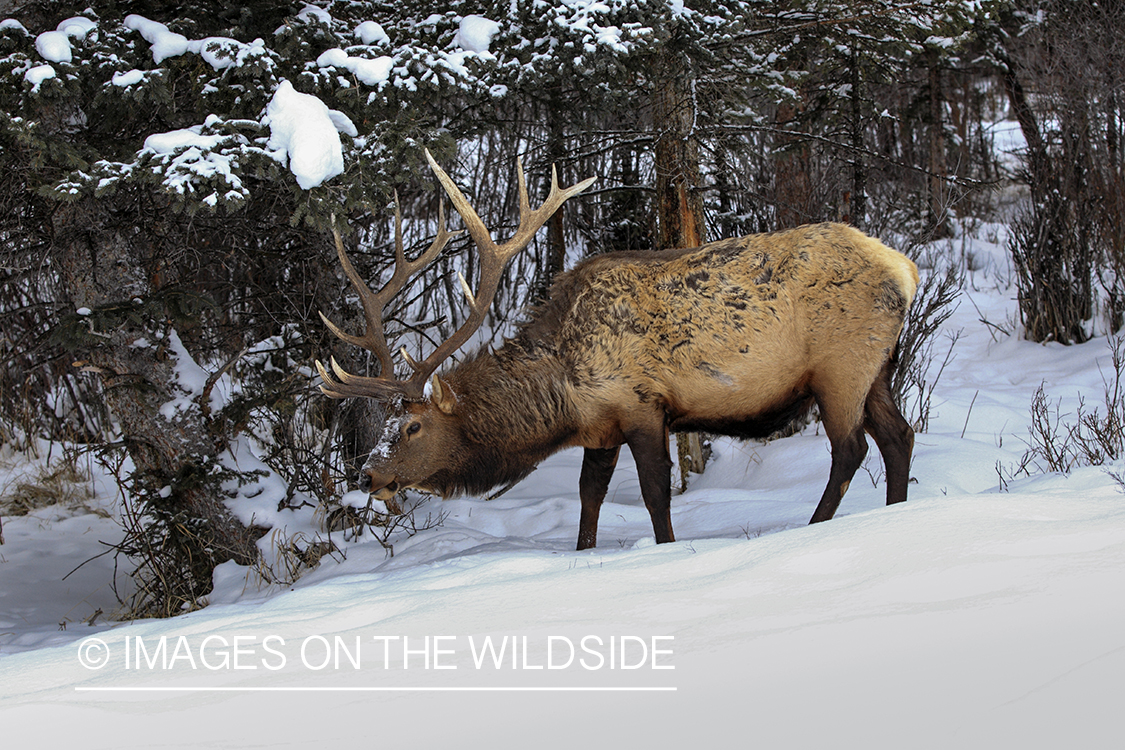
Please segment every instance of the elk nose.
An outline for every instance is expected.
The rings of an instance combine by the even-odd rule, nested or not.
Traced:
[[[371,492],[373,475],[370,470],[364,470],[360,472],[357,481],[359,489],[366,492]]]

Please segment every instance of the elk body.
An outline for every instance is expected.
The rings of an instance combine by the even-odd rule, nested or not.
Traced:
[[[416,373],[408,381],[354,376],[334,365],[335,380],[320,366],[328,396],[371,396],[390,404],[383,436],[363,468],[365,488],[383,500],[410,486],[447,496],[482,492],[528,475],[545,457],[571,445],[585,448],[579,484],[581,507],[577,549],[595,547],[599,512],[623,443],[631,449],[657,542],[672,542],[669,431],[696,430],[740,437],[764,437],[800,417],[816,403],[832,449],[830,476],[811,523],[831,519],[868,449],[864,432],[871,433],[885,461],[888,505],[905,500],[914,433],[893,402],[889,384],[897,340],[919,278],[911,260],[847,225],[825,224],[714,242],[696,248],[655,252],[612,253],[594,257],[558,277],[547,300],[500,350],[479,352],[440,375],[430,375],[480,325],[507,258],[519,251],[560,204],[592,181],[561,192],[554,183],[546,204],[532,213],[521,179],[521,226],[510,242],[497,246],[460,192],[431,159],[431,163],[483,255],[480,288],[476,296],[465,287],[471,311],[467,324],[421,364],[407,358]],[[429,252],[407,264],[398,241],[399,262],[391,282],[376,295],[363,285],[336,238],[341,261],[363,298],[368,328],[364,337],[349,336],[328,323],[343,339],[366,346],[380,358],[384,374],[394,370],[381,326],[382,305],[449,240],[443,227]]]

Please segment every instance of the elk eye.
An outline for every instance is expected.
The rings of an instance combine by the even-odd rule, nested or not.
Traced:
[[[419,432],[421,428],[420,422],[413,422],[406,428],[405,435],[409,436],[413,435]]]

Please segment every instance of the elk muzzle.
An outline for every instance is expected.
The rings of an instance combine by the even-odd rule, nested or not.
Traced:
[[[374,495],[377,500],[386,501],[394,497],[400,488],[398,481],[394,476],[381,474],[372,468],[365,467],[361,472],[358,482],[360,489]]]

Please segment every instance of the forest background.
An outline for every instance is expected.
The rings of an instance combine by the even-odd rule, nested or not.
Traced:
[[[233,516],[225,501],[268,474],[287,487],[279,513],[315,507],[326,528],[387,522],[340,502],[381,427],[377,403],[328,401],[317,392],[312,360],[333,355],[350,371],[374,374],[376,363],[331,337],[317,312],[356,331],[362,313],[336,258],[330,228],[338,226],[363,277],[376,281],[392,266],[394,202],[404,214],[407,248],[424,248],[436,231],[441,194],[424,164],[423,148],[431,150],[498,236],[517,220],[516,157],[522,157],[533,197],[546,195],[552,163],[564,185],[596,175],[597,185],[563,209],[510,269],[481,342],[500,341],[561,270],[584,256],[621,249],[661,249],[826,220],[849,222],[917,258],[925,280],[905,337],[918,361],[971,260],[923,257],[916,250],[978,219],[1009,223],[1022,333],[1031,340],[1075,343],[1120,329],[1125,308],[1125,208],[1123,3],[1052,0],[912,2],[602,0],[449,2],[248,2],[218,10],[210,3],[0,2],[0,275],[0,444],[33,452],[46,440],[92,453],[119,481],[131,530],[119,549],[137,565],[136,614],[178,613],[209,592],[213,567],[227,560],[254,563],[265,529],[258,520]],[[455,277],[476,272],[471,243],[463,237],[402,295],[389,315],[392,337],[423,350],[458,326],[466,310]],[[310,141],[282,138],[278,99],[293,90],[318,99],[342,159],[307,171],[294,158]],[[897,384],[916,424],[924,428],[924,381],[907,356]],[[228,459],[251,444],[263,468]],[[1005,137],[1020,145],[1008,160],[995,142]]]

